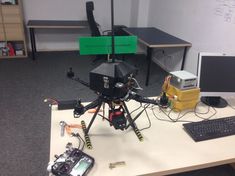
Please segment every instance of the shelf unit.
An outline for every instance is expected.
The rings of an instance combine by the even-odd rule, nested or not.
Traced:
[[[0,59],[5,58],[20,58],[27,57],[27,50],[25,36],[23,19],[22,12],[22,7],[21,0],[14,0],[8,1],[0,0]],[[13,2],[10,5],[9,2]]]

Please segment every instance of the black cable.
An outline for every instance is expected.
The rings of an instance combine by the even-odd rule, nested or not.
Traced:
[[[131,110],[130,115],[141,108],[142,107],[142,103],[140,103],[140,106],[132,111]]]
[[[74,137],[78,137],[77,138],[79,142],[78,148],[79,150],[83,151],[85,145],[85,141],[83,139],[80,135],[79,133],[72,133],[73,138]],[[83,143],[82,148],[80,149],[81,143]]]
[[[84,140],[80,135],[79,133],[78,136],[81,140],[83,144],[81,149],[79,150],[83,151],[84,150],[85,142]]]
[[[151,126],[151,121],[149,117],[147,110],[146,112],[146,107],[147,109],[150,104],[147,104],[147,108],[146,106],[144,110],[145,111],[149,124],[148,126],[139,130],[140,131],[142,131],[150,128]]]
[[[169,110],[167,115],[167,112],[160,107],[159,106],[159,110],[165,114],[165,116],[166,116],[171,120],[162,119],[158,117],[157,116],[154,111],[153,106],[152,109],[153,115],[159,120],[171,122],[192,122],[194,121],[183,120],[179,120],[182,119],[186,115],[190,113],[194,113],[194,115],[201,119],[206,120],[208,120],[214,116],[217,112],[215,108],[213,108],[214,112],[212,115],[207,118],[202,117],[198,114],[208,114],[210,111],[210,106],[208,106],[208,108],[207,112],[199,112],[198,113],[197,108],[200,102],[198,102],[195,107],[194,110],[189,111],[185,112],[182,116],[181,113],[182,111],[179,112],[177,118],[173,119],[170,115],[173,110],[178,110],[173,108],[171,110],[170,108],[170,112]]]
[[[196,106],[194,110],[194,112],[195,116],[196,116],[201,119],[204,120],[208,120],[212,118],[217,112],[217,110],[213,107],[207,106],[208,108],[207,112],[197,112],[196,110],[197,106]],[[210,108],[212,108],[214,111],[214,113],[210,116],[207,118],[202,117],[197,114],[204,114],[204,115],[209,113],[210,112]],[[198,104],[202,102],[198,102],[197,104],[198,106]]]
[[[111,123],[111,121],[107,118],[104,116],[100,114],[96,114],[98,115],[104,119]]]
[[[178,118],[174,119],[169,116],[169,114],[165,114],[167,113],[163,110],[161,109],[163,108],[158,109],[166,115],[164,116],[166,116],[171,120],[166,119],[162,119],[157,116],[154,111],[154,109],[152,109],[153,114],[155,117],[156,118],[159,120],[169,122],[174,122],[172,123],[179,122],[191,122],[193,121],[182,120],[178,120],[183,117]]]
[[[80,150],[81,141],[79,137],[77,136],[79,142],[78,149]]]

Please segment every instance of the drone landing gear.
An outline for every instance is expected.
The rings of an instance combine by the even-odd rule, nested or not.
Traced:
[[[143,111],[137,115],[133,120],[131,116],[131,115],[124,101],[120,101],[119,103],[121,108],[118,109],[123,109],[123,117],[122,116],[122,111],[118,111],[121,113],[117,113],[115,114],[119,114],[113,118],[113,114],[115,113],[115,109],[111,108],[110,112],[109,113],[109,119],[104,118],[109,121],[111,126],[113,125],[115,129],[120,129],[122,130],[127,129],[131,126],[137,137],[138,137],[139,141],[143,141],[143,137],[140,131],[137,126],[136,127],[135,121],[141,114]],[[87,128],[86,129],[86,125],[84,121],[81,121],[82,128],[84,133],[85,142],[88,149],[92,149],[92,146],[90,138],[88,132],[89,134],[89,131],[103,103],[104,103],[103,101],[100,101],[94,114]],[[112,101],[108,102],[105,102],[105,103],[108,103],[109,105],[113,103]],[[114,121],[115,118],[119,118],[119,120]],[[129,123],[127,126],[126,123],[126,119]],[[110,114],[112,114],[112,118],[110,118]],[[124,116],[125,120],[125,122],[123,119]],[[125,113],[126,115],[125,117],[124,115]]]
[[[92,146],[89,135],[88,134],[87,132],[86,134],[87,129],[86,126],[85,121],[81,121],[82,128],[84,133],[85,143],[85,144],[88,149],[92,149]]]

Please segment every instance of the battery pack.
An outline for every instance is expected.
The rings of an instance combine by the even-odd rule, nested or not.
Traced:
[[[166,92],[168,96],[175,99],[179,101],[183,101],[196,100],[199,98],[200,92],[200,88],[196,88],[184,90],[179,89],[174,86],[170,84],[169,84],[167,88]]]
[[[61,110],[74,109],[76,104],[77,104],[77,100],[67,100],[63,101],[58,101],[58,110]]]
[[[187,109],[191,109],[195,108],[196,104],[197,106],[198,100],[199,99],[195,99],[193,100],[183,101],[173,100],[171,101],[171,105],[173,109],[173,111],[182,111]]]
[[[171,106],[174,111],[182,111],[188,109],[192,109],[195,107],[199,100],[200,92],[200,88],[196,88],[184,90],[179,89],[174,86],[170,84],[169,84],[166,90],[167,95],[169,98],[171,102]]]

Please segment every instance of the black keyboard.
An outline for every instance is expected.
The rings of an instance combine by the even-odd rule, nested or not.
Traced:
[[[233,135],[235,134],[235,116],[230,116],[232,117],[227,117],[216,119],[200,121],[201,122],[194,122],[183,124],[184,127],[187,132],[196,142],[199,141],[207,140],[217,138],[226,136]]]

